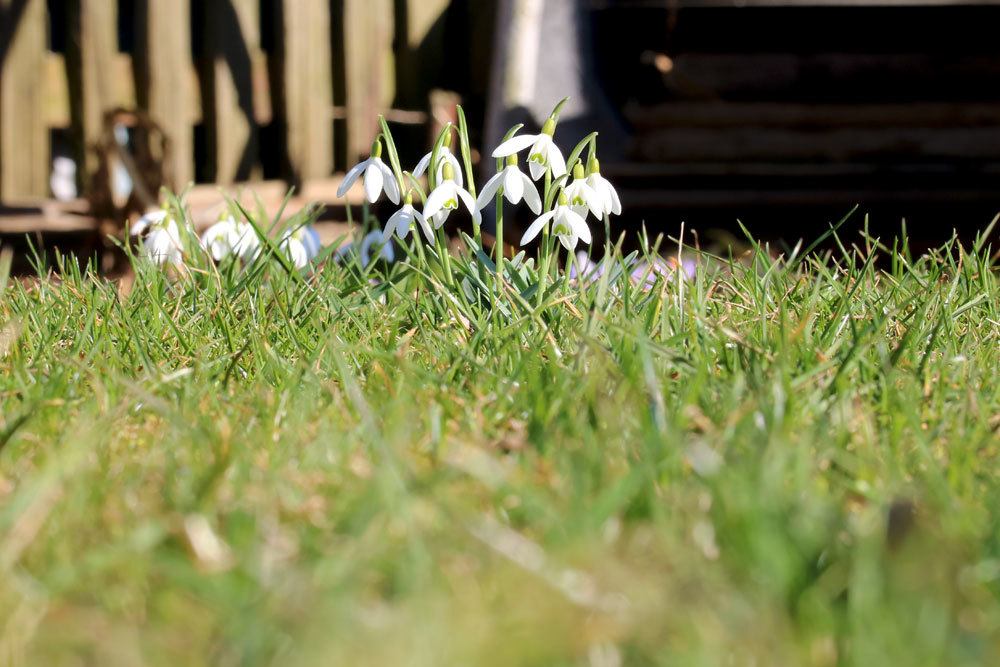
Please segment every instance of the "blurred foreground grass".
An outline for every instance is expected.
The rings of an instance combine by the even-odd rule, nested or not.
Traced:
[[[661,281],[648,293],[624,282],[598,299],[597,287],[564,285],[532,315],[478,326],[441,308],[442,295],[393,269],[387,282],[372,283],[361,267],[328,265],[303,282],[275,269],[248,278],[208,271],[173,281],[145,267],[127,295],[110,282],[74,273],[6,286],[0,304],[0,664],[5,665],[891,665],[1000,665],[1000,285],[985,248],[960,249],[955,243],[920,259],[861,240],[833,255],[778,262],[761,249],[734,263],[706,261],[692,282]]]

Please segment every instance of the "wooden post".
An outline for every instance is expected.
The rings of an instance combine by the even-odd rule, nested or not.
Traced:
[[[51,154],[48,130],[45,124],[44,93],[41,74],[45,67],[47,33],[45,0],[0,0],[0,199],[37,198],[47,196]]]
[[[165,173],[172,188],[182,188],[193,179],[194,171],[192,113],[194,92],[191,79],[190,0],[136,0],[136,42],[135,67],[138,103],[164,131],[170,142],[169,164],[165,165]]]
[[[91,149],[100,139],[105,111],[114,106],[117,97],[115,79],[117,47],[117,3],[104,0],[73,0],[70,9],[70,27],[67,48],[67,64],[71,125],[78,168],[78,179],[84,191],[89,191],[89,179],[97,168],[97,157]]]
[[[344,40],[347,111],[347,152],[348,162],[353,164],[354,159],[367,154],[377,130],[377,114],[390,107],[394,93],[394,73],[393,46],[394,17],[392,0],[344,0]]]
[[[212,180],[224,184],[250,179],[258,157],[258,130],[254,110],[253,61],[260,49],[260,31],[259,0],[208,0],[205,32],[207,54],[204,109],[203,114],[213,164]]]
[[[333,150],[332,109],[333,105],[330,24],[330,3],[326,0],[282,0],[280,5],[282,34],[279,76],[281,80],[282,91],[279,112],[285,126],[287,153],[293,180],[299,183],[307,179],[327,176],[332,172]]]

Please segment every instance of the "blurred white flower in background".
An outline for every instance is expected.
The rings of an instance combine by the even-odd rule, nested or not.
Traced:
[[[279,248],[293,264],[298,269],[305,268],[318,254],[321,247],[318,232],[311,226],[307,225],[296,229],[287,231],[282,238],[279,244]]]
[[[141,217],[130,230],[132,236],[144,235],[142,239],[142,246],[144,254],[157,265],[162,266],[170,265],[179,266],[183,264],[184,248],[180,228],[172,216],[164,208],[147,214]]]
[[[245,221],[237,221],[231,215],[210,226],[201,236],[201,244],[214,260],[218,263],[233,253],[245,262],[251,261],[257,254],[259,250],[259,239],[253,227]]]
[[[359,252],[362,265],[367,266],[372,260],[371,253],[373,249],[379,254],[376,256],[390,263],[394,261],[395,257],[393,246],[391,240],[383,240],[383,233],[377,230],[367,233],[367,235],[362,239]]]

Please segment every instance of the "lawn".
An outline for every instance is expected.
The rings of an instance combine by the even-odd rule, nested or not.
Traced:
[[[699,265],[691,279],[662,275],[651,285],[629,280],[620,251],[590,280],[554,277],[539,289],[533,262],[504,262],[510,274],[498,284],[488,257],[455,257],[450,281],[430,246],[424,259],[403,252],[394,265],[345,259],[302,273],[269,256],[241,271],[226,263],[170,273],[135,257],[137,276],[130,289],[54,260],[61,269],[34,281],[7,281],[0,302],[0,407],[0,665],[839,665],[981,665],[1000,661],[1000,436],[1000,286],[985,243],[964,249],[956,241],[920,258],[862,235],[837,239],[832,252],[754,247],[734,258],[683,251]]]

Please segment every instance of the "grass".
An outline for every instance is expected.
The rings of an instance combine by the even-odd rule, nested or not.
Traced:
[[[559,280],[540,293],[532,264],[508,267],[508,290],[498,294],[488,259],[453,259],[454,284],[413,259],[388,269],[329,263],[305,278],[272,260],[245,271],[203,264],[172,278],[141,262],[131,291],[68,266],[35,282],[8,282],[0,300],[0,665],[59,665],[980,665],[1000,662],[1000,283],[986,247],[947,246],[921,257],[861,236],[842,240],[836,253],[771,252],[759,246],[733,261],[703,257],[695,280],[659,282],[647,292],[612,274],[588,286]]]

